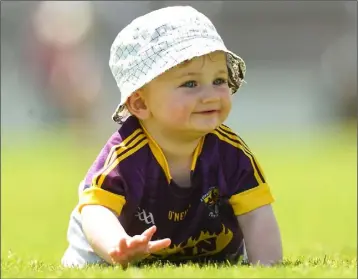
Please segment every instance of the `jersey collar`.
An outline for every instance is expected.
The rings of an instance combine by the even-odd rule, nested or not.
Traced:
[[[167,160],[161,148],[160,147],[149,133],[142,124],[141,121],[139,121],[141,128],[145,134],[148,140],[150,149],[164,172],[168,182],[169,184],[172,180],[172,178]],[[198,157],[199,157],[202,151],[205,137],[202,137],[199,142],[199,143],[195,149],[194,152],[191,165],[191,169],[192,173],[194,171],[197,164]]]

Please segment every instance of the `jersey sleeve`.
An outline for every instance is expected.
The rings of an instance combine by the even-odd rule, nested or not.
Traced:
[[[231,153],[231,156],[236,156],[230,161],[236,163],[232,164],[230,177],[229,181],[231,190],[229,201],[234,211],[235,215],[241,215],[247,213],[267,204],[271,204],[274,200],[264,174],[255,156],[239,136],[236,145],[236,150]]]
[[[116,162],[122,146],[122,140],[119,133],[117,132],[108,140],[88,172],[84,181],[84,186],[79,194],[79,202],[78,209],[80,212],[85,205],[101,205],[107,207],[118,215],[120,215],[122,209],[126,202],[126,183],[120,172],[120,165]]]

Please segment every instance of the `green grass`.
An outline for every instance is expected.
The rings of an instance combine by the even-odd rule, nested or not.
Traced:
[[[6,278],[37,277],[72,277],[91,278],[95,277],[148,278],[200,277],[211,278],[271,277],[312,278],[332,277],[357,278],[357,268],[357,174],[357,158],[356,131],[332,131],[330,132],[318,132],[314,135],[295,137],[273,135],[244,137],[258,157],[268,179],[276,199],[274,207],[281,229],[284,247],[285,261],[283,265],[273,268],[264,268],[241,266],[208,266],[200,268],[194,265],[185,265],[180,267],[168,266],[131,267],[124,271],[119,268],[92,267],[81,270],[71,270],[60,268],[59,261],[66,247],[66,233],[69,215],[77,200],[77,187],[102,144],[89,144],[83,151],[75,150],[78,146],[67,137],[50,141],[48,137],[24,138],[15,141],[3,143],[1,151],[2,166],[1,187],[1,263],[2,277]]]

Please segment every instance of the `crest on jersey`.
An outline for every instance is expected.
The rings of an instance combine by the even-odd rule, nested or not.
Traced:
[[[210,188],[209,188],[208,192],[201,197],[201,200],[209,210],[209,217],[215,218],[219,216],[219,208],[220,202],[219,191],[217,187],[212,187]]]

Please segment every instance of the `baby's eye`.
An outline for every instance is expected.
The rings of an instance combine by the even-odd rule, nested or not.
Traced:
[[[214,80],[214,85],[219,85],[226,84],[229,82],[227,80],[222,78],[219,78]]]
[[[188,81],[186,82],[179,87],[182,87],[193,88],[197,86],[197,82],[195,81]]]

